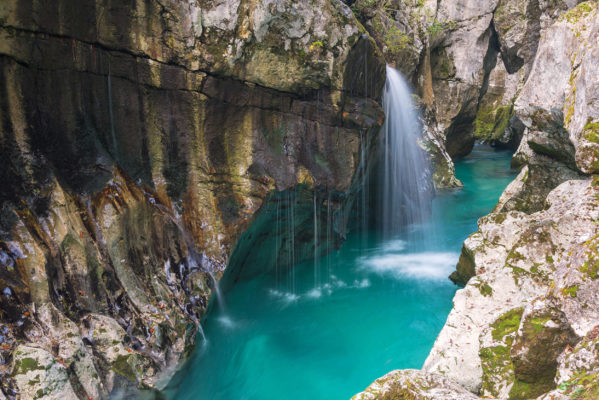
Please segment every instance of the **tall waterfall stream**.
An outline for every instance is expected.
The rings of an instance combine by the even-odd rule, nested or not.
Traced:
[[[162,393],[168,398],[180,400],[203,399],[346,399],[365,388],[375,379],[392,370],[421,367],[448,315],[456,288],[448,279],[458,259],[462,241],[475,230],[477,219],[491,211],[502,191],[515,175],[509,168],[510,153],[479,146],[466,158],[456,163],[456,175],[464,184],[464,189],[438,194],[427,211],[424,206],[429,200],[419,186],[427,164],[418,145],[419,130],[407,86],[397,71],[388,69],[385,103],[388,119],[381,134],[387,147],[384,158],[382,218],[384,235],[371,230],[350,235],[340,250],[294,267],[292,271],[277,271],[239,282],[224,294],[227,305],[226,315],[219,306],[212,308],[204,323],[205,341],[199,344],[186,364]],[[406,229],[394,229],[397,223]]]

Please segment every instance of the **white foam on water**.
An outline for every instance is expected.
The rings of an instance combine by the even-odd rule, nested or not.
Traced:
[[[359,281],[355,279],[353,287],[356,288],[366,288],[370,287],[371,283],[368,279],[363,279]]]
[[[268,291],[270,295],[275,298],[282,301],[286,305],[297,302],[301,300],[315,300],[320,299],[324,296],[329,296],[338,290],[349,289],[364,289],[370,287],[371,283],[369,279],[354,280],[351,285],[335,276],[336,275],[331,275],[331,282],[319,285],[303,293],[298,294],[272,289]]]
[[[235,323],[229,316],[221,316],[217,318],[217,319],[219,323],[228,328],[234,328],[236,324]]]
[[[299,295],[293,293],[287,292],[272,289],[268,291],[271,296],[279,299],[286,303],[292,303],[297,301],[301,298],[300,297]]]
[[[459,257],[456,253],[446,253],[425,252],[421,253],[401,254],[394,253],[361,258],[359,261],[359,268],[378,275],[389,276],[398,279],[410,278],[434,280],[447,279],[454,269]]]
[[[394,252],[405,250],[406,246],[406,241],[398,239],[394,240],[392,240],[386,241],[384,245],[382,246],[382,250],[385,252]]]

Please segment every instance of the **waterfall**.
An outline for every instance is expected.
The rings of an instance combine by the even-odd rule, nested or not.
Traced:
[[[315,188],[313,198],[314,212],[313,219],[314,241],[314,249],[313,253],[314,261],[313,259],[314,267],[314,282],[315,288],[319,283],[319,265],[318,260],[319,262],[318,255],[319,254],[318,247],[319,243],[318,242],[318,236],[319,232],[318,228],[318,224],[319,204],[317,204],[317,193]]]
[[[212,269],[208,267],[211,263],[207,256],[203,253],[199,252],[194,242],[189,233],[185,228],[180,216],[174,210],[151,200],[151,204],[166,215],[177,228],[180,234],[187,246],[188,252],[188,256],[187,260],[190,270],[199,269],[208,274],[211,279],[213,285],[212,289],[216,298],[218,306],[219,304],[222,316],[226,317],[226,304],[219,283],[214,274],[214,265]],[[181,271],[179,275],[183,282],[185,274]],[[186,267],[182,263],[179,267],[179,269]],[[169,275],[168,268],[166,275],[168,280]],[[168,265],[170,269],[170,260],[167,259]],[[146,193],[147,197],[151,195]],[[166,263],[164,268],[167,268]]]
[[[421,128],[417,111],[413,104],[409,87],[402,75],[396,70],[387,65],[386,71],[387,75],[383,99],[383,103],[386,119],[381,132],[383,157],[382,174],[382,226],[385,234],[394,234],[407,225],[424,221],[430,208],[430,171],[426,155],[419,143],[421,139]]]
[[[114,153],[114,157],[117,158],[118,156],[118,143],[116,138],[115,123],[113,108],[112,89],[111,73],[110,66],[110,61],[108,64],[107,88],[108,92],[108,101],[110,122],[111,136],[113,147]]]

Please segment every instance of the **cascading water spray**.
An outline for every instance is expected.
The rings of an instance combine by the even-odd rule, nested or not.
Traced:
[[[425,152],[419,144],[422,132],[417,111],[412,101],[410,89],[402,75],[396,70],[388,66],[386,70],[387,76],[383,99],[383,103],[386,119],[382,129],[383,168],[382,173],[382,226],[385,233],[389,235],[395,234],[404,226],[424,221],[430,208],[430,169]]]

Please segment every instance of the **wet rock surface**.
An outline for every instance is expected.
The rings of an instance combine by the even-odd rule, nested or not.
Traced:
[[[340,1],[303,2],[209,1],[118,3],[102,1],[83,3],[63,0],[52,3],[9,1],[0,8],[0,152],[0,177],[8,190],[1,192],[0,283],[0,371],[3,395],[13,398],[99,398],[127,385],[155,390],[201,337],[198,324],[240,238],[273,193],[307,192],[297,199],[312,208],[312,193],[317,191],[335,219],[334,243],[342,241],[354,195],[360,191],[360,174],[366,174],[363,160],[375,152],[377,133],[384,119],[380,104],[385,64],[374,42],[357,23],[350,9]],[[300,234],[291,264],[311,255]],[[367,67],[369,75],[353,79]],[[24,362],[44,368],[20,367]]]

